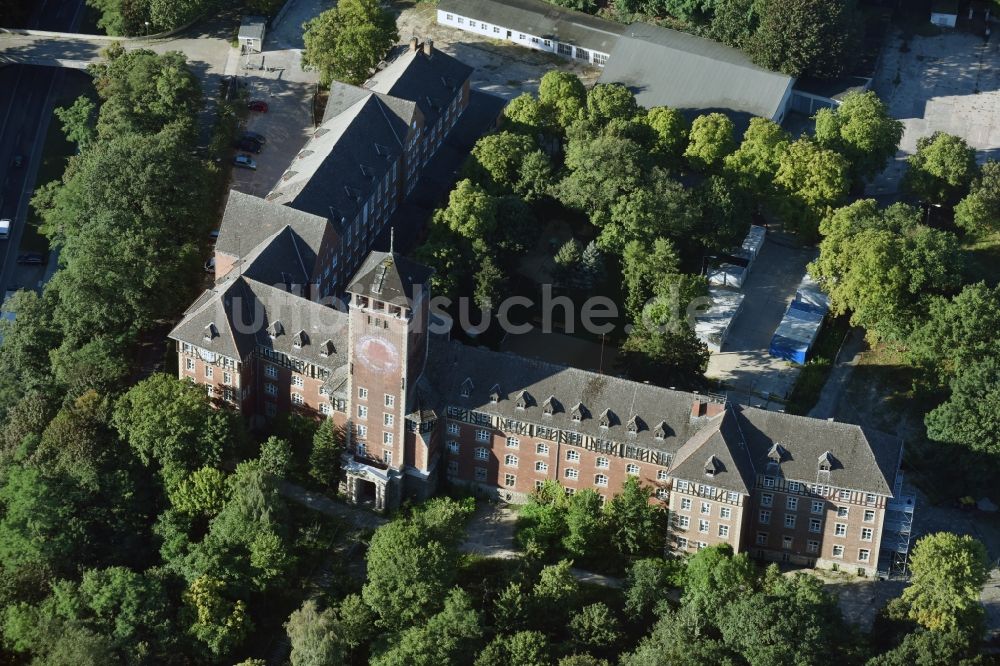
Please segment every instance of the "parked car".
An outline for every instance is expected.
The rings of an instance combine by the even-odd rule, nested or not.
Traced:
[[[22,168],[24,161],[23,155],[15,155],[13,159],[13,166],[16,168]]]
[[[238,149],[254,153],[260,153],[262,146],[259,142],[249,139],[244,138],[234,142],[234,147]]]
[[[251,131],[244,131],[241,135],[240,139],[246,139],[254,141],[262,145],[266,144],[266,137],[259,133]]]
[[[248,155],[238,155],[232,160],[235,167],[244,168],[252,170],[256,170],[257,166],[255,161]]]
[[[204,265],[204,269],[206,273],[215,273],[215,260],[214,256],[206,261]]]
[[[253,100],[248,103],[248,109],[252,111],[266,113],[268,110],[268,106],[267,102],[260,100]]]
[[[0,219],[0,239],[5,239],[9,238],[10,230],[12,223],[10,219],[4,218],[6,219]]]
[[[220,231],[218,230],[214,230],[210,232],[209,237],[212,243],[216,243],[219,237]]]
[[[24,253],[18,255],[16,260],[18,264],[24,264],[37,265],[42,264],[44,260],[44,256],[42,253],[32,252]]]

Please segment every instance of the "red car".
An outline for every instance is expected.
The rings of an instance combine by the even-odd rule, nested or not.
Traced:
[[[265,101],[259,100],[253,100],[248,103],[248,109],[252,111],[266,113],[268,110],[268,105]]]

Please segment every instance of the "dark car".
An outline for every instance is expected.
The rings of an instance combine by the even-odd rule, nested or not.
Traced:
[[[251,131],[244,131],[241,135],[241,140],[249,140],[254,141],[262,145],[266,144],[266,137],[259,133]]]
[[[22,155],[15,155],[13,159],[13,166],[16,168],[22,168],[24,160]]]
[[[30,264],[37,265],[43,263],[44,257],[42,253],[30,252],[28,253],[23,253],[18,255],[16,260],[18,264]]]
[[[268,105],[265,101],[259,100],[253,100],[248,103],[248,109],[252,111],[260,112],[265,113],[268,111]]]
[[[242,138],[234,143],[234,147],[240,150],[255,153],[260,153],[262,146],[259,142],[246,138]]]

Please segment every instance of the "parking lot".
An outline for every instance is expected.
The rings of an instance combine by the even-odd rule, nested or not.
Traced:
[[[883,52],[882,61],[874,82],[874,89],[889,106],[891,115],[904,123],[905,131],[897,157],[868,188],[868,194],[889,198],[899,191],[899,181],[905,171],[905,159],[916,151],[917,139],[941,131],[962,137],[977,151],[977,158],[980,162],[1000,156],[1000,38],[995,35],[987,42],[981,36],[961,32],[947,32],[930,37],[913,36],[907,44],[908,50],[900,50],[904,39],[898,34],[891,39]]]
[[[721,353],[712,353],[706,375],[711,379],[720,380],[733,401],[772,408],[782,408],[772,398],[785,399],[791,391],[799,372],[798,368],[787,362],[770,356],[768,352],[771,339],[805,272],[807,264],[816,256],[814,251],[796,247],[778,234],[770,233],[742,287],[745,298],[741,312],[734,321]]]

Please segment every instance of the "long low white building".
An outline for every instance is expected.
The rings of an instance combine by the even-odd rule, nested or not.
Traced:
[[[566,9],[538,0],[438,0],[437,19],[439,24],[513,43],[523,47],[557,54],[572,59],[603,67],[625,26],[582,13]]]

